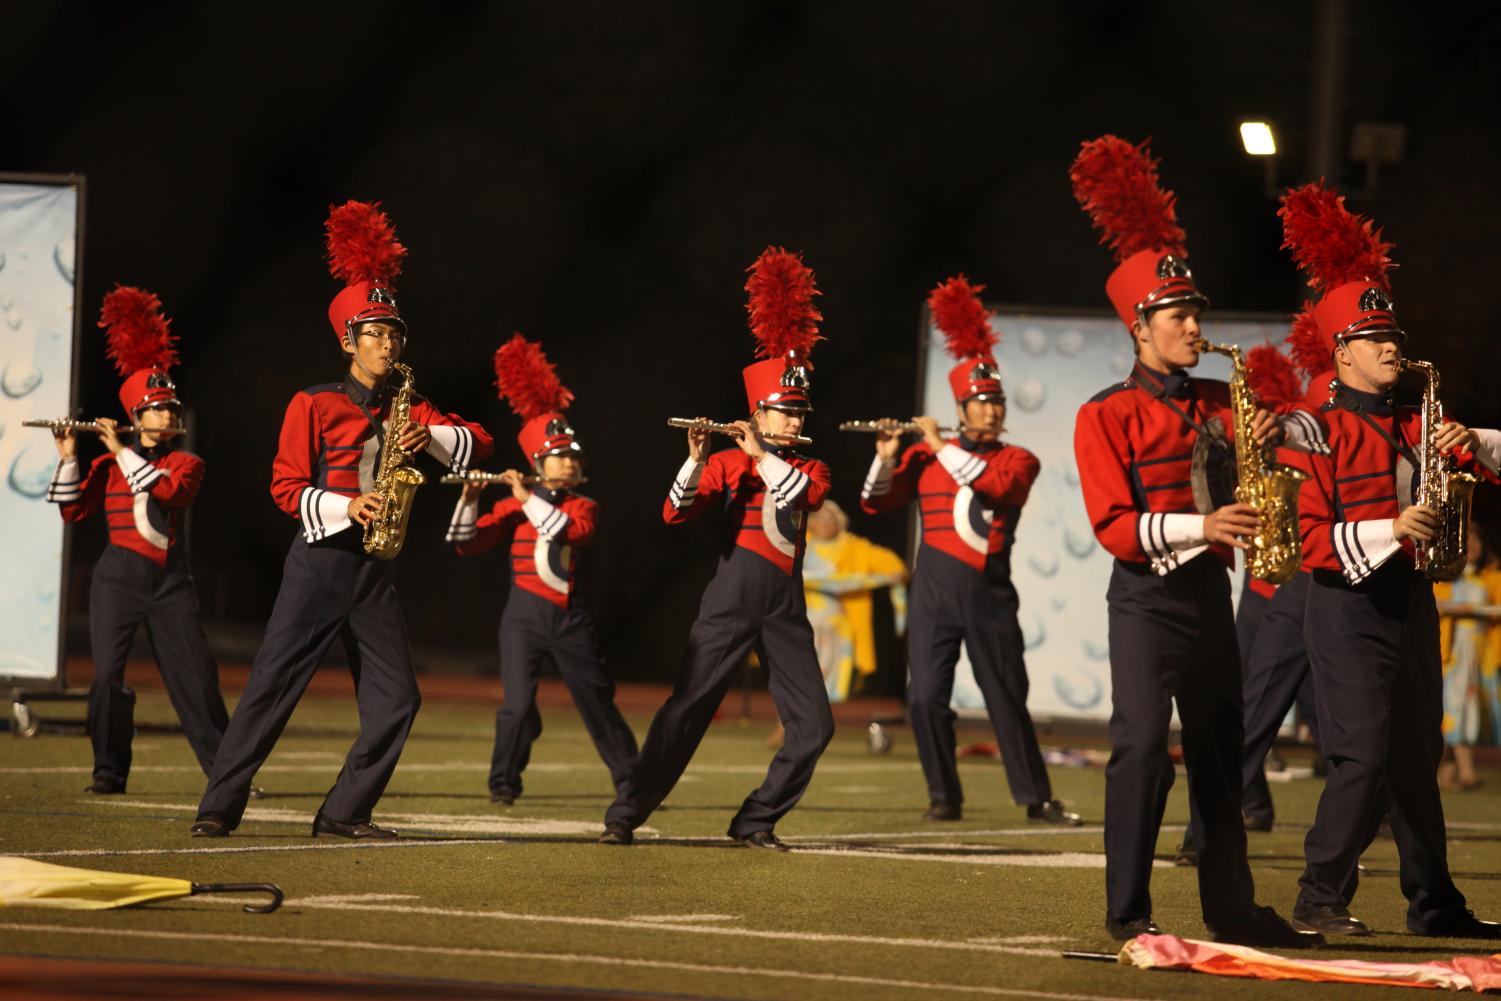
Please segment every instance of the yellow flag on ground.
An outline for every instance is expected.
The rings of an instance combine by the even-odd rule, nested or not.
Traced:
[[[245,910],[262,913],[274,910],[281,904],[282,892],[272,884],[197,884],[184,879],[106,872],[62,866],[14,856],[0,856],[0,906],[91,910],[125,907],[157,900],[177,898],[201,893],[262,891],[273,894],[271,905],[247,905]]]

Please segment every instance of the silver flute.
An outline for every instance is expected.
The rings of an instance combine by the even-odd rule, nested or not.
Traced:
[[[667,426],[692,430],[702,430],[733,437],[739,437],[740,430],[733,424],[694,419],[678,418],[667,418]],[[812,446],[813,439],[804,436],[784,433],[758,432],[759,438],[777,445],[791,445]]]

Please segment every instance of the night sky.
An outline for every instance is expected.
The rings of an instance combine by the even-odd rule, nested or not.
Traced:
[[[158,292],[181,338],[177,377],[209,475],[192,516],[194,565],[212,636],[225,656],[247,656],[272,603],[294,523],[272,505],[266,486],[282,412],[296,389],[339,378],[344,364],[324,312],[337,287],[323,264],[322,224],[331,202],[381,200],[411,253],[397,289],[413,335],[405,356],[424,395],[489,427],[499,442],[489,469],[520,464],[515,417],[494,395],[491,353],[515,329],[541,342],[578,399],[569,413],[589,454],[589,493],[602,503],[601,535],[583,571],[604,643],[622,678],[670,677],[717,547],[718,524],[668,529],[659,508],[685,447],[665,416],[742,416],[741,367],[753,359],[744,319],[744,269],[768,243],[799,250],[818,275],[827,341],[815,349],[813,452],[833,465],[836,500],[854,510],[871,443],[833,430],[841,419],[912,413],[920,303],[932,284],[963,270],[997,303],[1102,310],[1110,257],[1071,198],[1066,170],[1080,142],[1106,132],[1152,141],[1165,185],[1176,191],[1195,274],[1218,310],[1289,313],[1302,292],[1256,163],[1239,149],[1238,120],[1268,118],[1278,131],[1283,185],[1306,177],[1314,4],[744,3],[740,2],[288,5],[15,3],[6,6],[0,170],[87,176],[79,403],[88,415],[115,415],[117,382],[93,323],[103,293],[118,281]],[[1398,121],[1410,130],[1404,163],[1383,169],[1374,197],[1350,199],[1396,242],[1394,293],[1412,353],[1442,368],[1449,412],[1479,427],[1500,425],[1497,275],[1501,275],[1501,72],[1495,64],[1501,17],[1490,1],[1436,5],[1348,3],[1341,150],[1356,121]],[[460,560],[440,542],[456,490],[423,487],[397,577],[423,668],[488,669],[506,583],[500,557]],[[900,546],[906,523],[854,514],[856,531]],[[77,533],[74,562],[85,571],[104,541],[98,524]],[[1351,162],[1331,181],[1355,191],[1364,168]]]

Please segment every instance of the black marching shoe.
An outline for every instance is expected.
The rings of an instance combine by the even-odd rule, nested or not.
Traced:
[[[1108,916],[1105,921],[1105,927],[1107,931],[1114,940],[1123,942],[1131,940],[1142,934],[1163,934],[1152,918],[1148,917],[1132,919],[1124,922]]]
[[[1197,867],[1199,859],[1199,853],[1197,847],[1186,842],[1179,845],[1173,860],[1173,864],[1178,867]]]
[[[497,805],[510,806],[514,804],[517,795],[509,789],[499,789],[491,791],[490,798],[490,803]]]
[[[1298,949],[1319,947],[1326,944],[1323,935],[1316,929],[1300,929],[1284,919],[1271,907],[1254,905],[1248,913],[1231,924],[1214,926],[1212,937],[1215,942],[1273,949]]]
[[[1430,917],[1420,924],[1409,918],[1408,927],[1412,933],[1423,936],[1462,938],[1492,940],[1501,939],[1501,923],[1478,919],[1470,909],[1445,913],[1439,916]]]
[[[103,777],[95,777],[90,784],[84,788],[84,792],[96,795],[110,795],[123,794],[125,790],[125,784]]]
[[[1056,799],[1050,799],[1042,803],[1027,806],[1027,817],[1029,821],[1072,827],[1080,826],[1083,822],[1080,815],[1067,811],[1062,802]]]
[[[248,794],[249,799],[256,800],[263,799],[266,795],[265,791],[262,787],[252,786],[251,787]]]
[[[228,821],[224,815],[215,813],[200,815],[190,827],[190,836],[195,837],[205,837],[222,838],[228,836],[230,829]]]
[[[1255,815],[1243,812],[1242,817],[1244,830],[1248,832],[1270,832],[1273,828],[1273,818],[1265,815]]]
[[[922,815],[922,819],[934,821],[957,821],[962,819],[962,807],[958,804],[952,804],[940,802],[933,802],[927,811]]]
[[[1327,905],[1313,908],[1305,913],[1301,913],[1295,910],[1292,921],[1294,927],[1304,932],[1315,932],[1327,936],[1365,937],[1372,934],[1371,930],[1364,922],[1350,914],[1347,908],[1341,905]]]
[[[603,845],[624,846],[629,846],[633,844],[634,838],[632,828],[620,822],[608,822],[597,842]]]
[[[746,847],[783,852],[791,851],[790,847],[783,842],[770,830],[754,831],[745,836],[730,835]]]
[[[315,838],[326,835],[332,835],[351,839],[366,840],[390,840],[398,838],[398,833],[394,830],[380,827],[370,822],[346,823],[334,820],[320,813],[316,814],[310,835]]]

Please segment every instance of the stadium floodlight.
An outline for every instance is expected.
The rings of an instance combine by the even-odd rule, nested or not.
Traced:
[[[1239,129],[1245,151],[1250,156],[1275,156],[1277,151],[1275,139],[1269,123],[1258,121],[1240,122]]]

